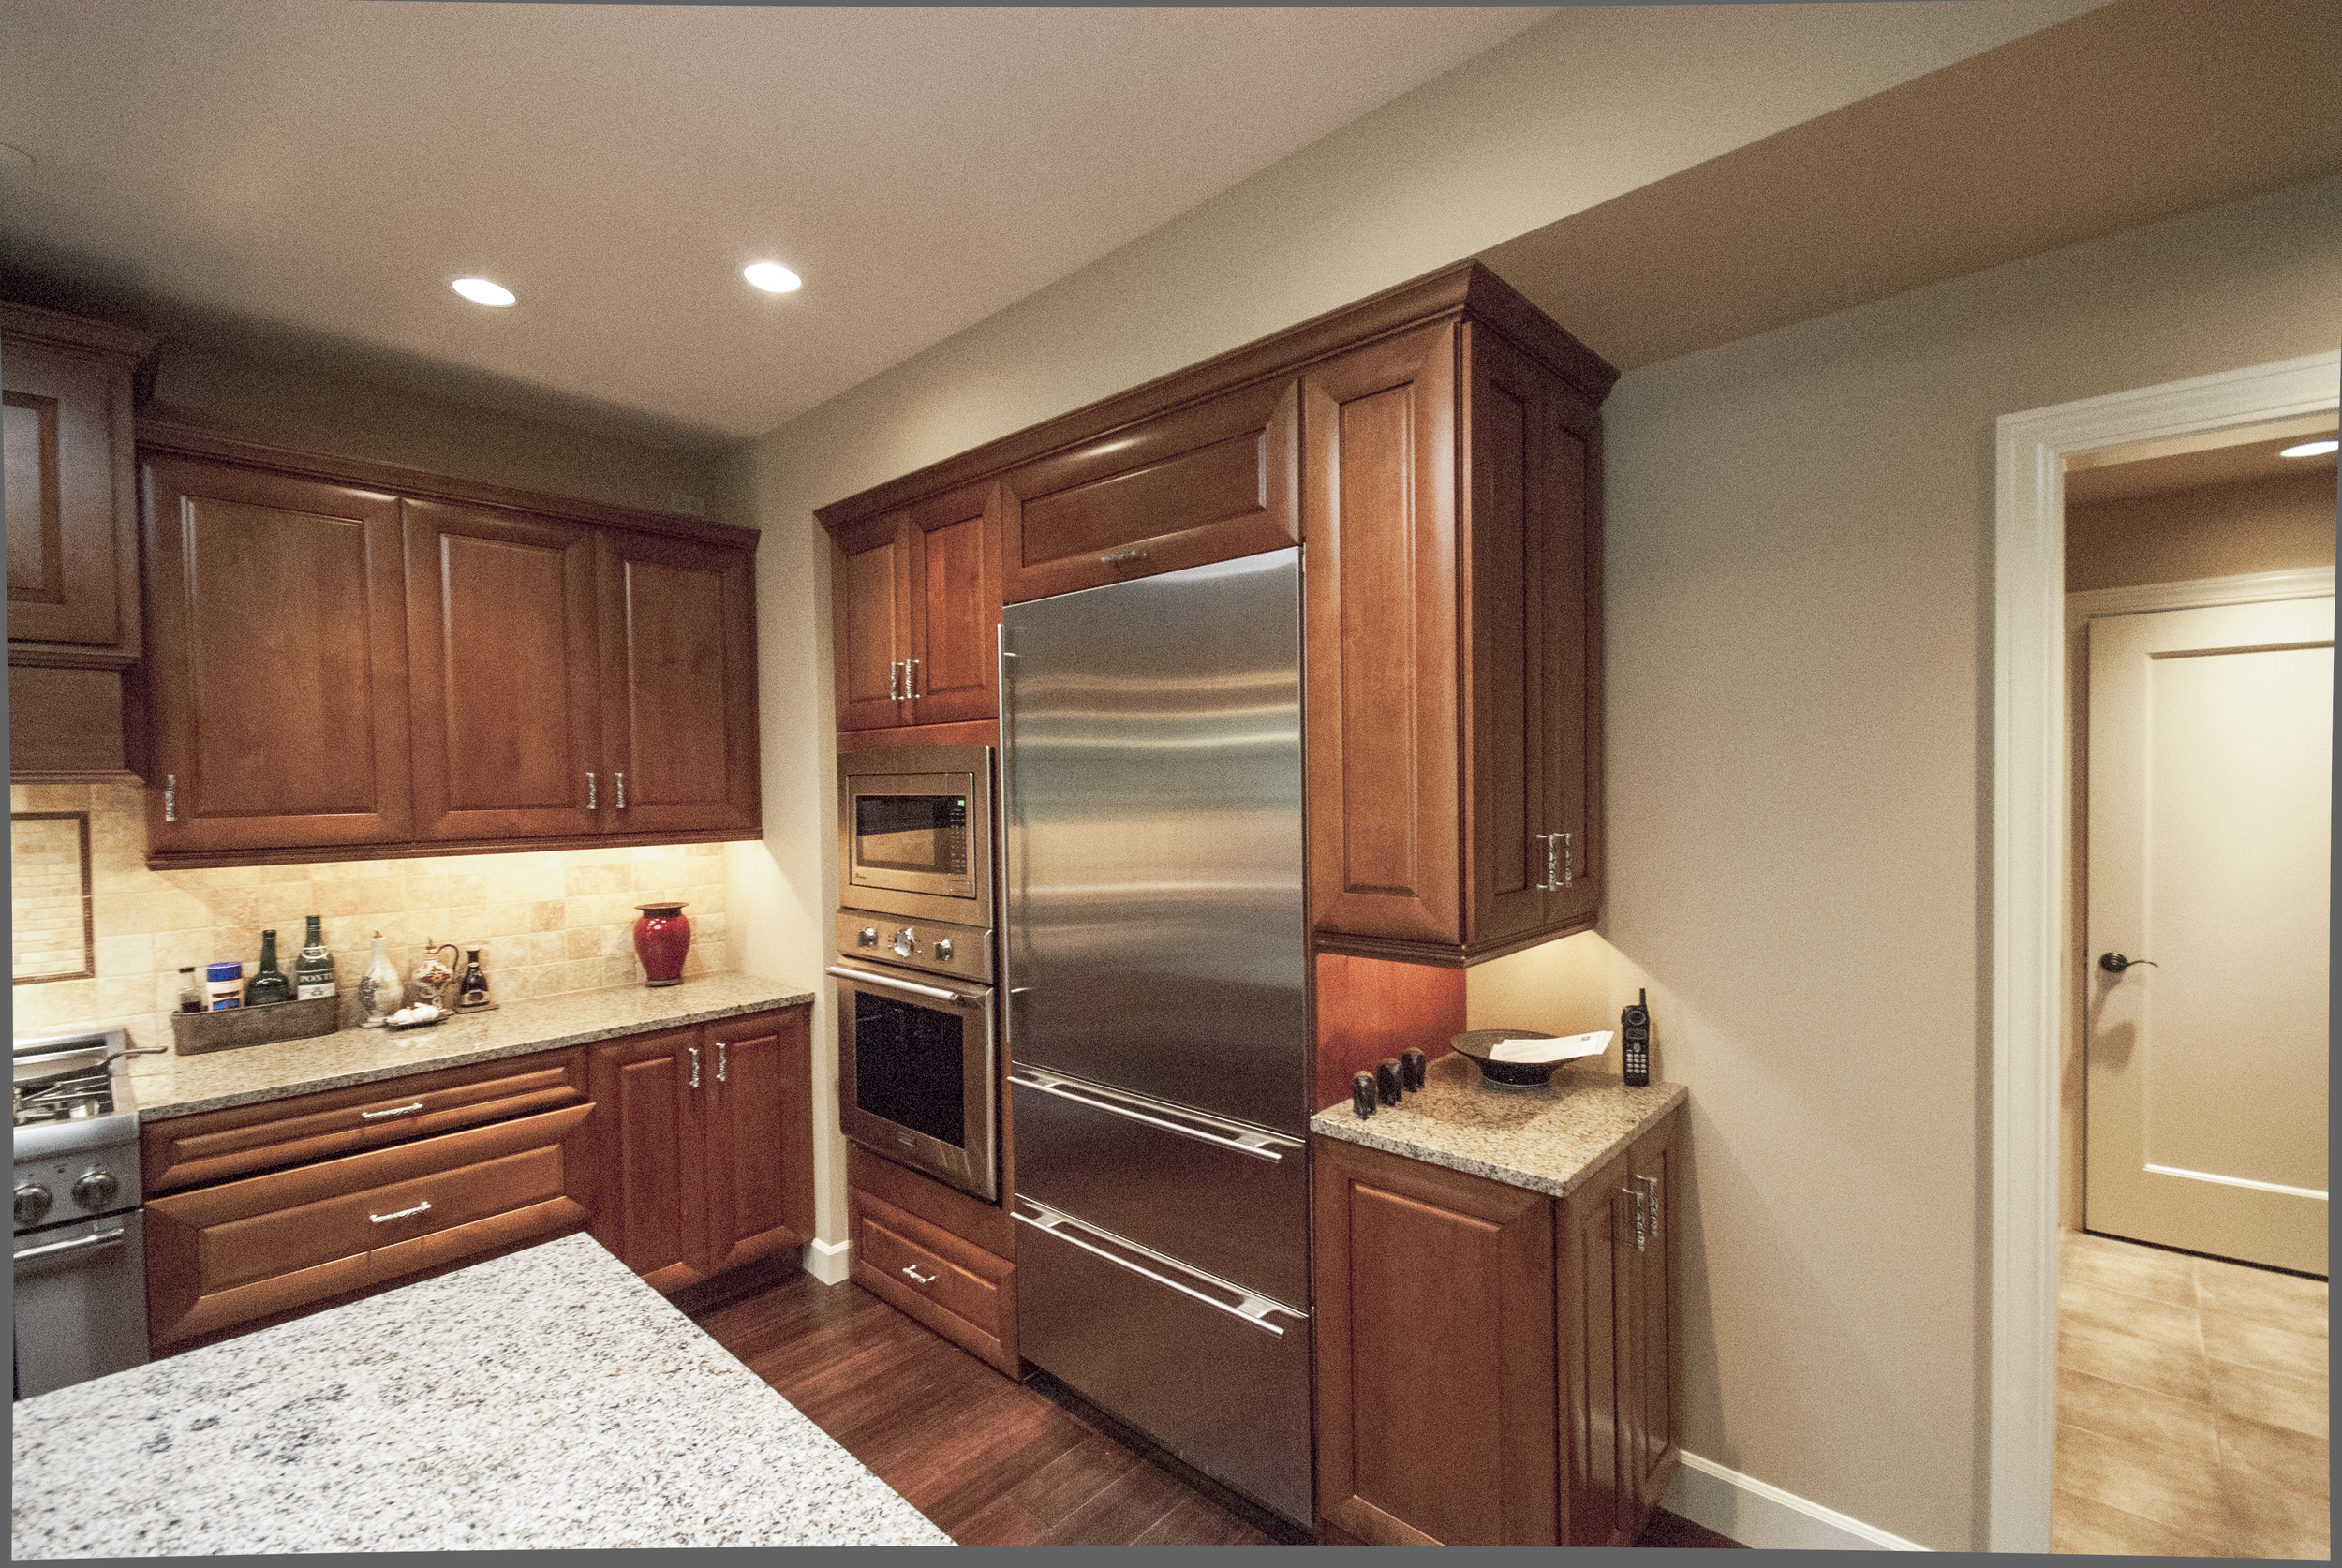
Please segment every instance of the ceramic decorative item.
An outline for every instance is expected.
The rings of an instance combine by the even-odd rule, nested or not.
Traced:
[[[497,1005],[491,996],[489,982],[480,959],[481,948],[467,949],[467,962],[456,987],[457,997],[454,1012],[468,1013],[496,1010]]]
[[[356,988],[360,1026],[365,1028],[381,1028],[390,1015],[405,1006],[405,984],[385,953],[385,937],[378,930],[370,936],[371,952],[369,963]]]
[[[452,1010],[455,998],[451,993],[457,975],[453,965],[461,951],[454,943],[433,944],[426,938],[422,955],[413,972],[414,994],[418,1003],[430,1003],[444,1013]]]
[[[641,913],[633,928],[633,942],[645,976],[645,985],[653,987],[679,985],[690,941],[691,929],[681,901],[638,905]]]

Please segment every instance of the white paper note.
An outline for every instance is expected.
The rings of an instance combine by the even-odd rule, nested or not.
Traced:
[[[1610,1042],[1614,1031],[1603,1030],[1571,1037],[1553,1039],[1506,1039],[1496,1043],[1488,1053],[1490,1060],[1521,1063],[1555,1062],[1602,1053]]]

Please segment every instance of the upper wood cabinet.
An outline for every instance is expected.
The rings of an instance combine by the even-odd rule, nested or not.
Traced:
[[[480,849],[749,836],[759,832],[752,533],[702,524],[687,538],[614,525],[613,510],[501,492],[485,498],[413,492],[466,486],[386,466],[297,457],[215,438],[150,432],[143,467],[149,581],[149,864],[162,866],[257,859],[369,858]]]
[[[843,730],[881,729],[996,717],[999,710],[995,634],[1002,603],[999,579],[1000,487],[984,481],[833,528],[833,622],[838,727]]]
[[[1600,900],[1600,526],[1593,477],[1598,426],[1594,399],[1491,326],[1467,317],[1392,337],[1330,359],[1304,375],[1308,786],[1312,919],[1321,950],[1460,966],[1593,925]]]
[[[10,769],[18,779],[106,779],[126,777],[131,760],[124,716],[122,673],[141,651],[136,510],[132,453],[132,373],[155,340],[138,333],[21,305],[0,303],[0,435],[4,435],[10,695]]]

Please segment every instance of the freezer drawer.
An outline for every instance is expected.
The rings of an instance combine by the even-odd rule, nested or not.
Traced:
[[[1095,1403],[1145,1432],[1179,1458],[1300,1525],[1311,1521],[1311,1338],[1305,1313],[1237,1288],[1042,1206],[1021,1198],[1016,1205],[1021,1350],[1024,1355]]]
[[[1204,1270],[1285,1302],[1306,1303],[1309,1292],[1307,1145],[1301,1141],[1036,1068],[1018,1066],[1011,1073],[1017,1193]]]

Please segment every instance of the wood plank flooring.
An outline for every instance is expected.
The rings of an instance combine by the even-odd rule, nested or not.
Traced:
[[[2068,1553],[2327,1559],[2331,1547],[2327,1281],[2070,1231],[2061,1236],[2057,1413],[2053,1551]]]
[[[1020,1386],[851,1282],[831,1287],[798,1273],[744,1297],[691,1311],[703,1328],[958,1543],[970,1545],[1270,1545],[1302,1540],[1291,1527],[1149,1446],[1044,1376]],[[1638,1546],[1734,1546],[1721,1536],[1661,1512]]]

